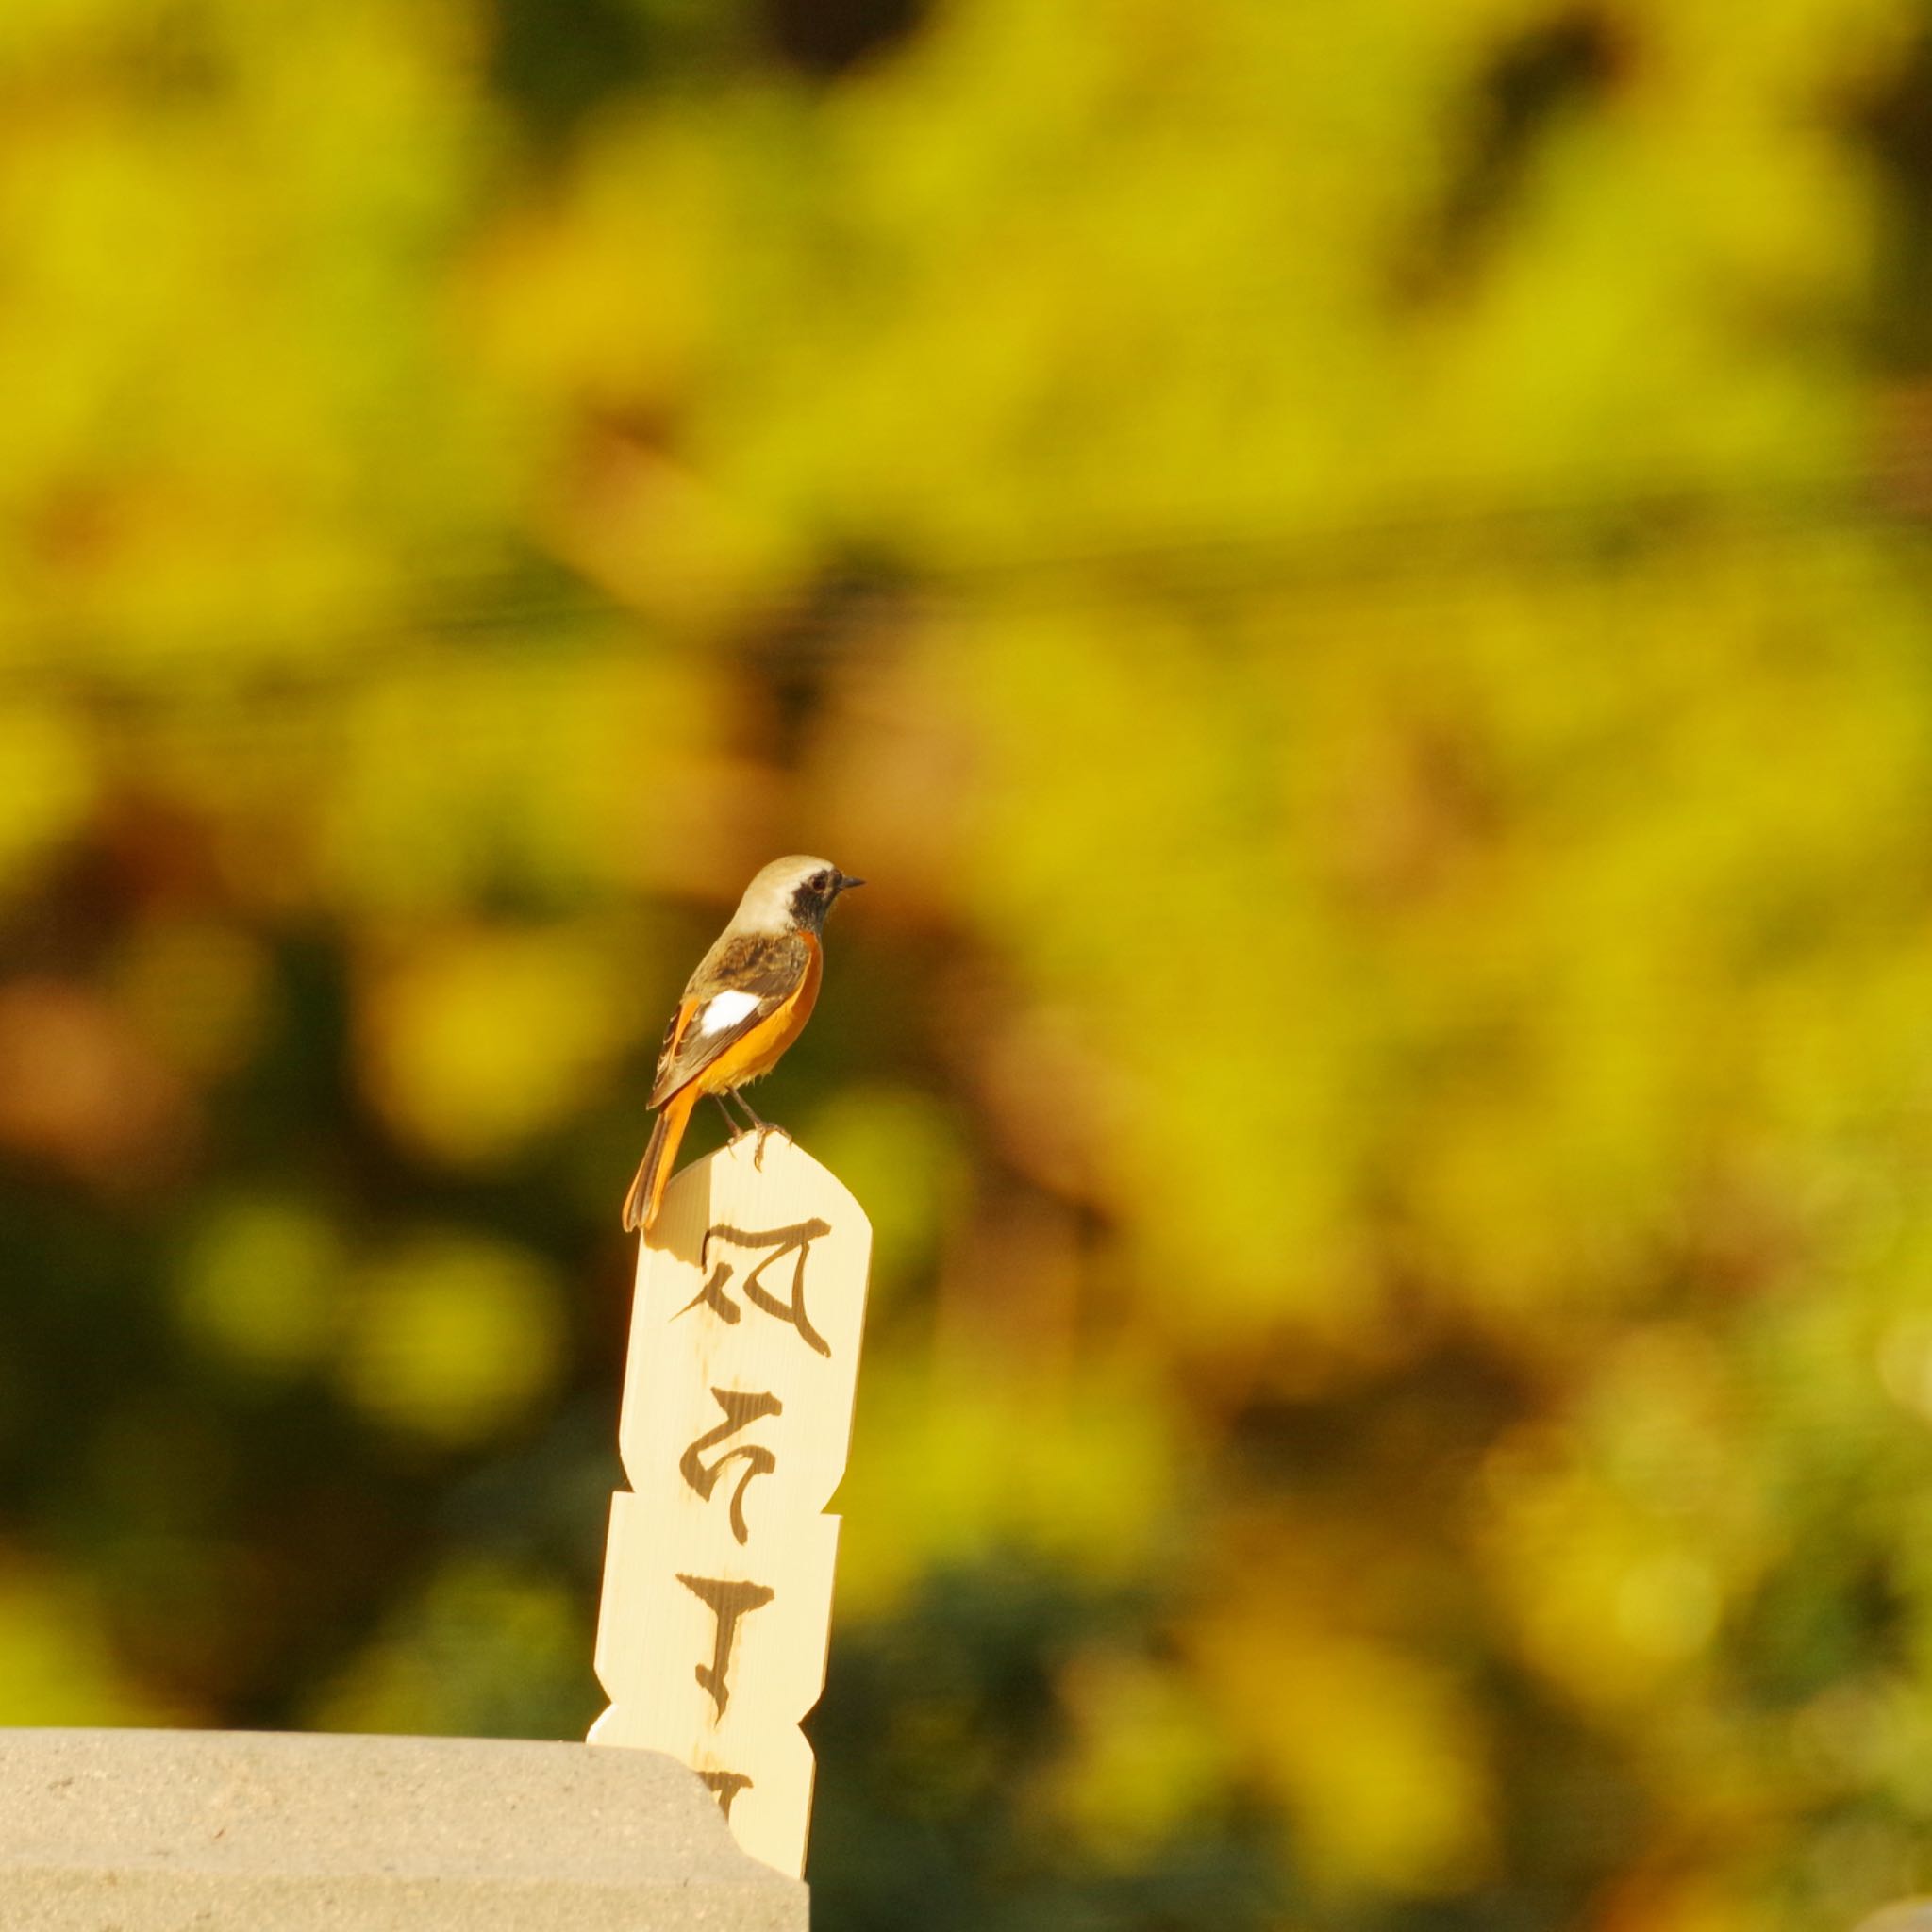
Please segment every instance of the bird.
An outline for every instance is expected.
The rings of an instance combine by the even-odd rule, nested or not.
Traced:
[[[825,916],[842,893],[865,883],[821,858],[795,854],[769,862],[751,879],[730,922],[690,977],[668,1025],[648,1103],[658,1115],[644,1155],[624,1204],[624,1230],[648,1236],[656,1223],[668,1176],[691,1111],[701,1097],[714,1097],[737,1137],[756,1129],[759,1137],[755,1159],[761,1163],[765,1136],[774,1129],[743,1098],[741,1089],[769,1072],[802,1031],[815,1005],[822,974],[822,933]],[[754,1124],[747,1128],[731,1114],[727,1095]]]

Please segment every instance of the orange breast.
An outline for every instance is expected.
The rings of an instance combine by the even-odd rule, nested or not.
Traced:
[[[692,1083],[701,1092],[709,1094],[757,1079],[772,1069],[803,1029],[816,1003],[822,975],[822,947],[811,934],[804,934],[808,952],[808,964],[797,989],[784,1003],[698,1074]]]

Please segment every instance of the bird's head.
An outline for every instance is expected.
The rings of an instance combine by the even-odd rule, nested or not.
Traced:
[[[734,924],[743,928],[774,932],[821,929],[826,913],[841,893],[865,882],[844,874],[827,859],[794,854],[769,863],[755,876],[742,898]]]

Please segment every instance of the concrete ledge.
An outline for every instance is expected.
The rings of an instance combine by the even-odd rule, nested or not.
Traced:
[[[711,1795],[690,1770],[658,1753],[566,1743],[251,1733],[0,1729],[0,1927],[17,1932],[808,1932],[808,1889],[745,1856],[732,1840]]]

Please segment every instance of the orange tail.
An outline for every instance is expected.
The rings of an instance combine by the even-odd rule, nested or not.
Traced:
[[[691,1082],[667,1100],[657,1117],[643,1158],[630,1187],[624,1208],[624,1226],[626,1232],[649,1232],[657,1219],[664,1190],[690,1115],[698,1096],[695,1084]]]

